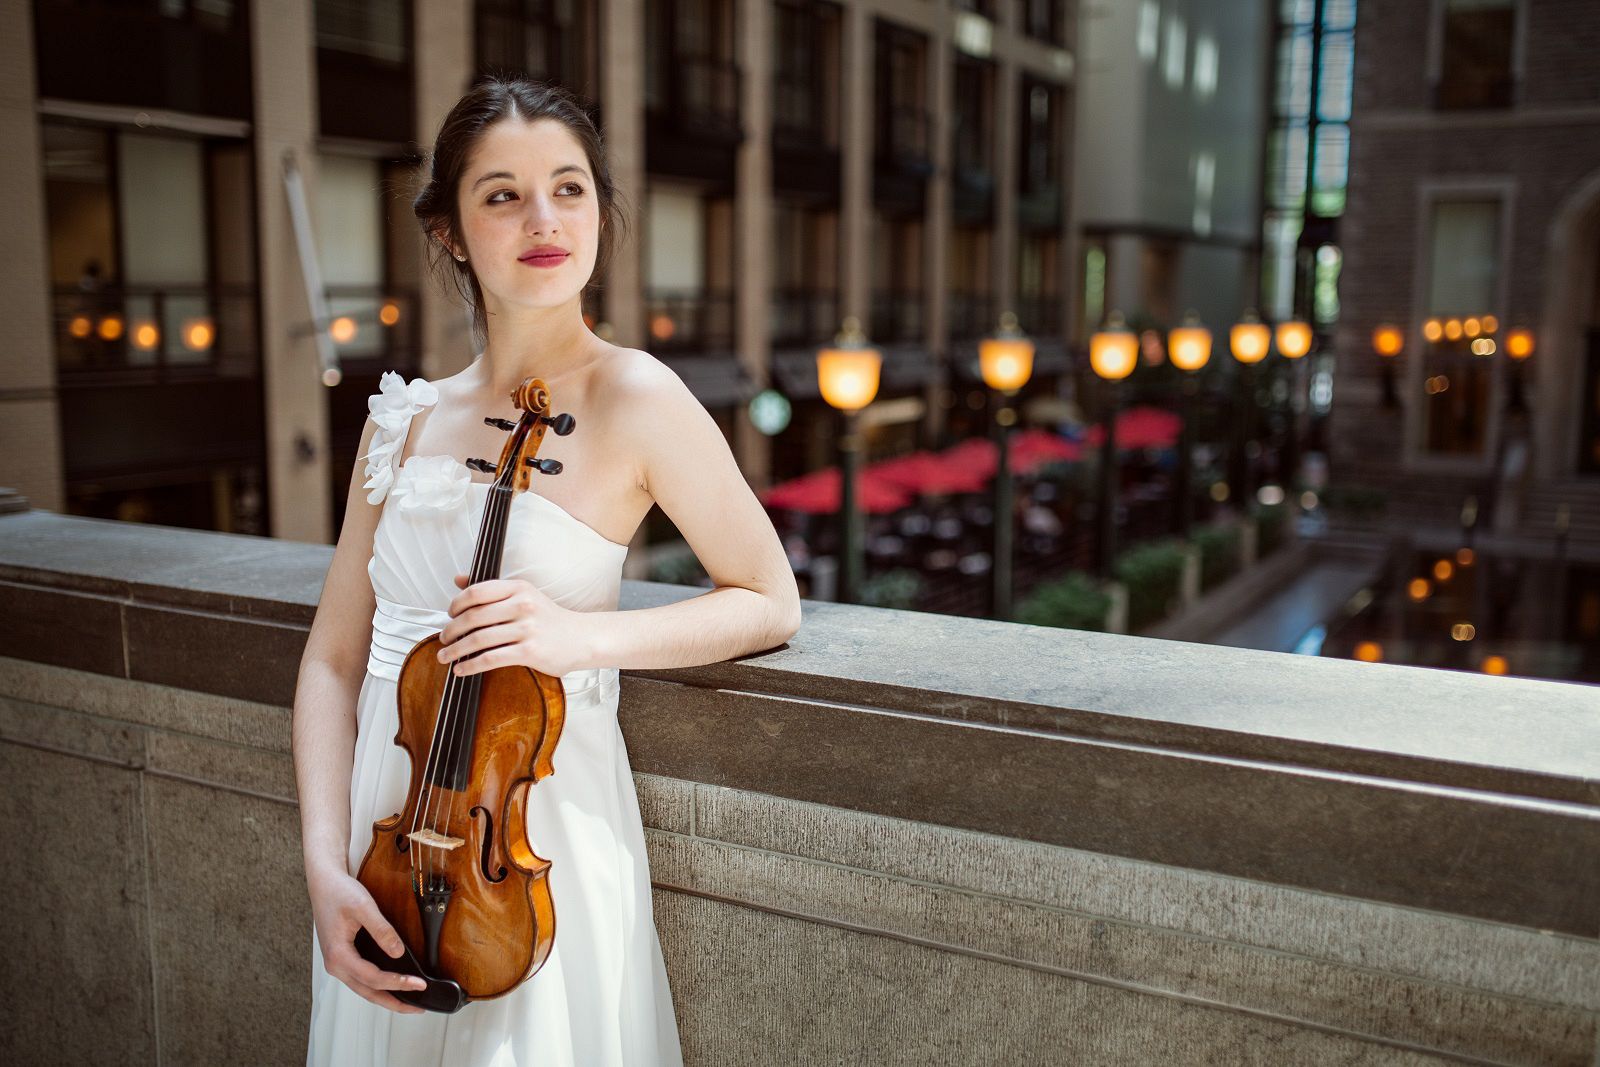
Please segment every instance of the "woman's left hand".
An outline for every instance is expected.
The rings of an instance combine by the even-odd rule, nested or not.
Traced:
[[[451,601],[448,609],[451,619],[440,632],[440,662],[455,662],[454,673],[461,676],[518,663],[554,677],[592,666],[591,620],[585,613],[563,608],[532,584],[522,579],[492,579],[467,586],[469,575],[457,574],[454,582],[464,590]]]

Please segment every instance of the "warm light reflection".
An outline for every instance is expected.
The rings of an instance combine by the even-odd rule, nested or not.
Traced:
[[[1092,335],[1090,346],[1090,364],[1095,373],[1105,380],[1119,380],[1128,376],[1135,367],[1138,351],[1138,337],[1124,326],[1121,316],[1114,312],[1108,319],[1105,328]]]
[[[1433,565],[1433,572],[1434,576],[1438,581],[1443,582],[1448,581],[1452,576],[1454,572],[1454,567],[1452,563],[1449,559],[1440,559]]]
[[[1443,328],[1446,340],[1455,341],[1461,339],[1463,331],[1461,321],[1453,318],[1446,321]]]
[[[1426,578],[1419,577],[1411,580],[1408,586],[1408,594],[1411,600],[1418,602],[1425,600],[1431,593],[1431,586]]]
[[[117,315],[108,315],[99,322],[98,332],[101,338],[107,341],[114,341],[122,336],[124,328],[123,319]]]
[[[1443,337],[1443,328],[1441,322],[1437,319],[1430,319],[1425,323],[1423,331],[1425,338],[1431,342],[1437,342]]]
[[[1476,317],[1468,317],[1462,324],[1464,334],[1469,338],[1474,338],[1478,337],[1481,331],[1481,321]]]
[[[675,324],[670,316],[665,314],[659,314],[652,317],[650,321],[650,332],[652,337],[659,342],[669,340],[675,335]]]
[[[1508,663],[1505,657],[1498,655],[1489,655],[1482,661],[1482,669],[1485,674],[1501,676],[1508,674]]]
[[[1482,327],[1484,332],[1490,334],[1497,332],[1499,325],[1497,318],[1493,315],[1486,315],[1482,317]]]
[[[1461,642],[1472,641],[1475,637],[1475,628],[1473,624],[1469,622],[1461,622],[1453,625],[1451,629],[1451,635],[1454,640]]]
[[[1382,658],[1382,647],[1379,643],[1371,641],[1362,641],[1355,646],[1353,654],[1355,659],[1365,662],[1380,662]]]
[[[201,351],[210,347],[214,338],[214,328],[209,319],[200,318],[190,320],[185,323],[181,335],[186,346],[192,351]]]
[[[340,316],[332,321],[329,327],[329,334],[336,343],[344,344],[353,340],[357,334],[358,330],[355,320],[348,316]]]
[[[70,320],[68,331],[73,338],[86,339],[93,331],[93,323],[87,316],[79,315]]]
[[[1456,563],[1463,568],[1472,566],[1475,560],[1475,554],[1473,549],[1469,547],[1461,547],[1456,554]]]
[[[388,301],[381,308],[379,314],[380,322],[386,326],[393,326],[399,321],[401,314],[399,305],[393,301]]]
[[[158,345],[160,338],[160,331],[154,323],[146,321],[138,324],[133,330],[132,339],[134,346],[139,349],[147,351],[152,350]]]
[[[1245,319],[1234,325],[1230,331],[1230,349],[1235,359],[1244,364],[1251,364],[1259,362],[1267,356],[1270,350],[1271,333],[1267,325],[1256,320],[1248,314]]]

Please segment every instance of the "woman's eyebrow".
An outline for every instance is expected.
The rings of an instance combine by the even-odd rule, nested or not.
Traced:
[[[479,185],[492,180],[503,179],[515,180],[515,175],[506,171],[495,171],[482,176],[474,182],[472,187],[474,191]],[[569,171],[577,172],[587,178],[587,173],[583,168],[573,164],[569,164],[558,168],[550,174],[552,178]]]

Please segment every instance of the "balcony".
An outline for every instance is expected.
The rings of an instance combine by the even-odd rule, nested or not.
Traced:
[[[837,292],[833,290],[797,287],[774,289],[770,304],[771,317],[770,322],[771,342],[774,347],[792,347],[818,345],[829,342],[840,328]]]
[[[920,291],[878,290],[872,293],[869,337],[876,342],[914,342],[923,340],[923,297]]]
[[[701,353],[731,350],[734,344],[735,293],[731,290],[648,288],[645,292],[646,322],[652,352]]]
[[[650,173],[698,180],[730,189],[737,148],[744,138],[739,105],[743,73],[733,62],[709,57],[658,55],[658,49],[648,49],[648,63],[665,65],[647,75],[646,166]]]
[[[946,296],[948,334],[951,339],[969,340],[986,336],[999,328],[998,315],[992,295],[987,293],[952,290]]]
[[[1062,337],[1064,328],[1065,303],[1060,297],[1049,295],[1023,295],[1016,298],[1016,311],[1020,327],[1027,333],[1036,337],[1051,336]]]
[[[52,317],[58,376],[63,386],[137,381],[150,383],[257,374],[258,365],[257,321],[258,293],[253,285],[109,286],[88,292],[75,286],[56,286],[52,292]]]
[[[1583,1065],[1592,1060],[1600,998],[1600,725],[1590,688],[811,602],[791,644],[739,660],[673,670],[623,671],[619,717],[642,807],[657,922],[689,1062],[825,1062],[979,1064],[1064,1062],[1413,1063],[1424,1060]],[[290,750],[289,704],[331,547],[83,519],[30,510],[0,494],[0,725],[9,811],[19,826],[49,827],[12,856],[12,908],[51,920],[14,924],[12,1013],[25,1021],[6,1046],[15,1062],[89,1062],[111,1032],[128,1060],[184,1062],[303,1063],[310,941]],[[624,581],[623,611],[674,602],[701,590]]]

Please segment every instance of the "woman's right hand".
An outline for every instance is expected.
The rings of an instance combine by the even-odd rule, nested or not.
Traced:
[[[308,886],[314,921],[326,971],[367,1000],[398,1013],[417,1014],[425,1010],[393,997],[392,990],[421,990],[427,986],[421,978],[387,971],[363,959],[354,947],[354,936],[363,926],[378,945],[392,956],[399,957],[403,951],[401,939],[383,915],[365,886],[346,872],[341,870],[308,874]]]

